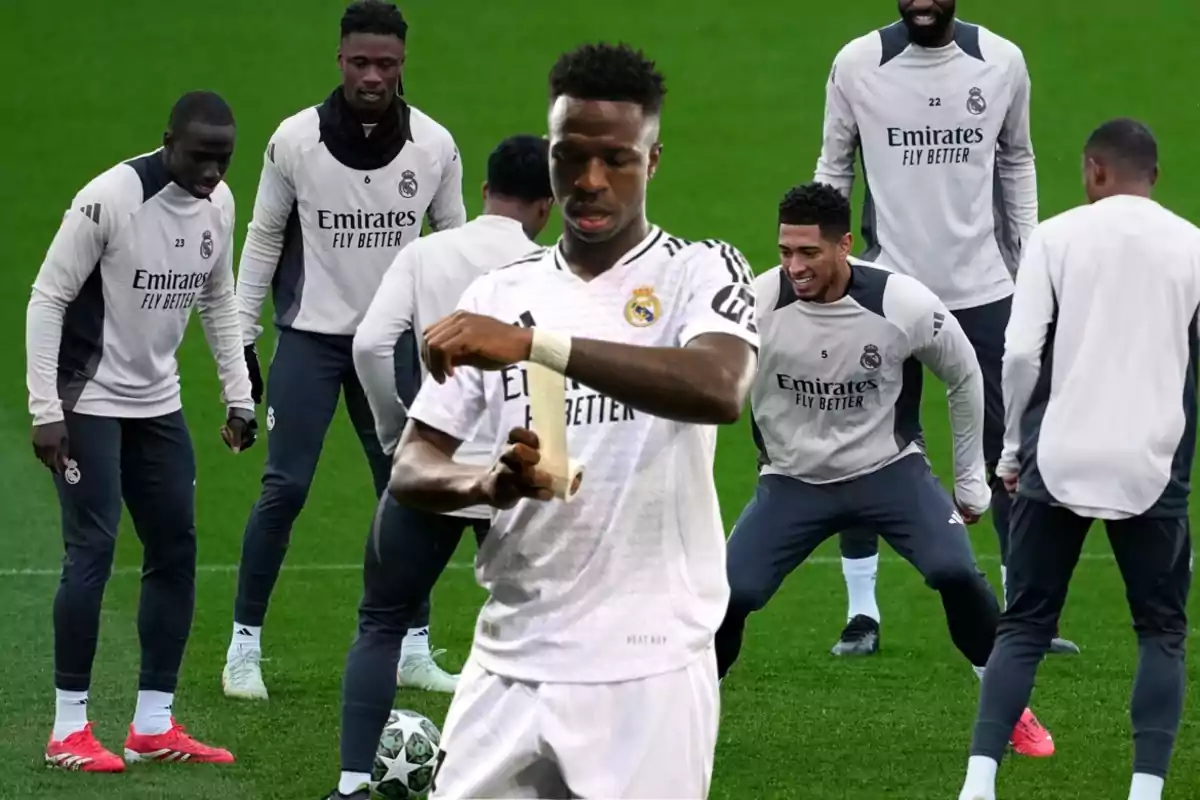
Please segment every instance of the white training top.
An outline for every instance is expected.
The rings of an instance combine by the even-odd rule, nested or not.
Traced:
[[[492,527],[477,556],[476,577],[490,594],[479,615],[472,656],[487,671],[523,681],[606,683],[635,679],[684,667],[711,646],[728,604],[724,532],[713,475],[717,426],[675,422],[635,410],[574,381],[567,381],[567,441],[570,456],[586,467],[581,489],[571,503],[526,501],[494,514]],[[726,334],[758,346],[750,268],[734,247],[716,240],[690,244],[653,227],[648,237],[606,273],[586,282],[570,271],[559,246],[478,279],[464,294],[459,307],[511,322],[571,335],[649,347],[682,347],[702,334]],[[470,440],[485,416],[496,431],[531,425],[524,364],[495,372],[460,367],[444,384],[426,381],[409,415],[460,440]]]
[[[1020,466],[1019,493],[1063,506],[1085,517],[1119,519],[1138,515],[1186,517],[1196,424],[1197,316],[1200,306],[1200,229],[1151,200],[1133,196],[1116,196],[1065,212],[1042,223],[1032,235],[1021,263],[1006,340],[1003,376],[1006,422],[1005,444],[998,471],[1010,473]]]
[[[465,288],[484,273],[541,250],[527,235],[519,221],[504,216],[485,214],[460,227],[422,237],[398,253],[355,334],[353,350],[356,369],[374,416],[377,434],[386,454],[394,453],[406,420],[406,408],[397,391],[395,352],[397,341],[405,331],[412,330],[419,348],[423,343],[423,329],[454,312]],[[475,440],[462,442],[454,460],[467,464],[490,464],[494,447],[494,432],[485,431]],[[490,518],[491,509],[480,507],[454,512],[457,517]],[[421,381],[429,374],[425,364],[421,362]]]
[[[235,199],[222,181],[209,199],[198,199],[170,179],[160,149],[114,166],[89,182],[72,200],[36,278],[28,306],[26,342],[29,407],[35,426],[62,420],[64,408],[82,414],[123,418],[146,418],[170,414],[181,408],[177,353],[194,307],[199,311],[204,331],[215,356],[226,406],[252,410],[251,388],[239,333],[232,266]]]
[[[833,185],[849,196],[853,184],[855,153],[861,151],[866,200],[862,215],[864,258],[920,280],[952,310],[978,306],[1009,297],[1021,245],[1037,222],[1037,186],[1029,119],[1030,83],[1023,54],[1017,46],[982,27],[957,20],[953,43],[938,49],[912,45],[902,22],[850,41],[836,56],[827,84],[823,144],[814,179]]]
[[[955,318],[937,298],[918,281],[853,259],[848,294],[828,304],[799,300],[780,266],[764,272],[755,282],[758,326],[762,341],[759,370],[752,392],[752,423],[765,474],[779,474],[816,484],[843,481],[872,473],[910,454],[919,453],[919,396],[903,389],[920,377],[923,364],[947,385],[951,427],[954,439],[955,498],[972,513],[987,511],[990,495],[986,480],[983,444],[984,411],[982,374],[974,350]]]
[[[254,343],[262,329],[258,319],[269,288],[272,292],[276,325],[314,333],[352,336],[397,252],[418,238],[426,215],[434,231],[457,227],[467,221],[462,195],[462,165],[451,133],[419,110],[409,105],[396,148],[371,150],[363,142],[384,134],[378,125],[360,142],[353,141],[354,127],[361,138],[362,124],[339,115],[337,105],[329,100],[282,121],[266,148],[253,216],[242,252],[237,285],[244,343]],[[347,154],[333,144],[346,141]],[[352,166],[343,162],[354,155]]]

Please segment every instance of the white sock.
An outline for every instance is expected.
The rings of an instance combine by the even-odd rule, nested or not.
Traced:
[[[86,727],[88,720],[87,714],[88,692],[56,690],[56,713],[52,736],[54,740],[60,742],[72,734],[81,731]]]
[[[848,609],[848,620],[861,614],[880,622],[880,614],[875,595],[876,578],[879,558],[877,553],[876,555],[860,559],[842,559],[843,572],[847,587],[849,604]]]
[[[364,785],[369,785],[371,777],[370,773],[359,773],[342,771],[337,791],[343,795],[350,795],[361,788]]]
[[[144,690],[138,692],[133,728],[135,732],[142,735],[156,735],[168,732],[171,727],[173,693]]]
[[[1001,565],[1000,570],[1002,583],[1001,610],[1005,610],[1007,607],[1007,568],[1005,565]]]
[[[967,773],[960,798],[995,798],[995,779],[999,763],[988,756],[969,756]]]
[[[429,626],[419,628],[412,628],[408,630],[402,642],[401,655],[401,662],[411,656],[430,656],[429,635]]]
[[[235,622],[231,642],[227,654],[227,660],[232,658],[240,652],[244,652],[248,650],[261,651],[261,639],[262,627],[245,625]]]
[[[1161,800],[1162,791],[1164,786],[1164,778],[1143,773],[1133,773],[1129,796],[1129,800]]]

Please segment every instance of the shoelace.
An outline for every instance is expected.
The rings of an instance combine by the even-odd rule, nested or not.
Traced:
[[[260,662],[260,658],[257,653],[247,653],[239,654],[233,661],[229,662],[231,676],[237,683],[253,675],[254,668],[258,666]]]

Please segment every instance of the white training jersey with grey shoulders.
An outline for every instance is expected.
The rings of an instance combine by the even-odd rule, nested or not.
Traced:
[[[148,418],[172,413],[181,407],[177,354],[194,306],[197,310],[218,366],[224,399],[229,407],[254,409],[239,331],[232,264],[233,254],[234,198],[224,182],[207,199],[197,198],[172,181],[159,150],[112,167],[89,182],[72,200],[35,280],[28,306],[26,340],[29,407],[35,426],[62,420],[64,410],[90,415],[123,418]]]
[[[823,143],[814,179],[833,185],[849,196],[853,185],[855,154],[860,153],[866,193],[861,225],[866,247],[863,258],[922,281],[952,310],[975,307],[1009,297],[1021,246],[1038,220],[1037,185],[1029,118],[1030,82],[1023,54],[1016,45],[981,26],[957,20],[952,43],[938,49],[913,46],[901,21],[853,40],[836,55],[827,83]]]
[[[565,381],[568,454],[585,466],[581,488],[571,503],[524,500],[508,510],[498,510],[476,558],[476,577],[489,594],[478,619],[472,656],[487,671],[524,682],[615,683],[682,668],[709,650],[728,603],[724,532],[713,475],[717,427],[671,421],[632,408],[575,381]],[[682,347],[704,334],[724,334],[758,346],[750,269],[734,247],[718,241],[687,243],[656,228],[611,269],[587,282],[570,271],[560,246],[477,279],[464,293],[459,307],[515,324],[540,327],[560,334],[648,347]],[[524,364],[493,372],[461,367],[444,383],[425,381],[409,415],[462,441],[472,439],[485,418],[493,431],[532,424]]]
[[[1022,260],[1007,333],[1002,379],[1006,412],[1006,438],[998,471],[1012,473],[1019,469],[1019,493],[1040,501],[1062,505],[1083,516],[1104,519],[1187,516],[1196,433],[1197,330],[1200,308],[1200,229],[1147,197],[1116,196],[1054,216],[1035,229]]]
[[[457,227],[467,221],[462,196],[462,165],[451,133],[416,108],[399,101],[395,112],[366,131],[347,108],[340,87],[321,105],[304,110],[281,123],[266,148],[256,200],[239,267],[237,286],[245,344],[252,343],[261,332],[260,313],[269,288],[277,326],[321,334],[353,336],[396,252],[417,239],[426,217],[434,231]]]
[[[984,416],[982,374],[970,342],[947,307],[918,281],[854,259],[847,294],[827,304],[800,300],[783,270],[777,266],[756,278],[757,315],[761,344],[759,369],[751,392],[752,428],[765,474],[780,474],[814,484],[840,482],[872,473],[908,455],[921,452],[918,442],[920,401],[919,384],[923,364],[947,385],[954,445],[955,495],[959,502],[972,511],[985,511],[989,501],[982,441]]]
[[[355,335],[353,348],[356,371],[369,401],[379,438],[386,454],[394,453],[406,420],[406,407],[397,391],[395,352],[398,341],[405,332],[412,330],[419,353],[425,327],[453,313],[465,289],[482,274],[543,250],[530,239],[517,219],[486,213],[460,227],[424,236],[397,254]],[[483,465],[491,463],[495,432],[482,429],[475,439],[461,443],[454,460],[466,464]],[[456,517],[490,518],[490,508],[478,507],[455,512]],[[428,374],[424,362],[418,359],[421,373],[409,382],[418,386]]]

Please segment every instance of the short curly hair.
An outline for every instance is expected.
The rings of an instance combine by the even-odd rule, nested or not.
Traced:
[[[549,89],[551,102],[563,95],[579,99],[637,103],[649,115],[657,115],[662,109],[666,92],[664,77],[653,62],[643,52],[625,44],[594,43],[583,45],[560,56],[549,74]]]
[[[518,134],[505,139],[490,154],[487,164],[487,181],[489,193],[530,203],[553,198],[549,174],[548,141],[541,137],[529,134]]]
[[[341,35],[343,39],[352,34],[365,34],[392,35],[405,42],[407,36],[408,26],[399,8],[386,0],[356,0],[347,6],[341,19]]]
[[[849,200],[836,188],[826,183],[813,182],[789,188],[779,205],[779,224],[784,225],[817,225],[823,237],[832,240],[839,239],[851,230],[851,212]]]

